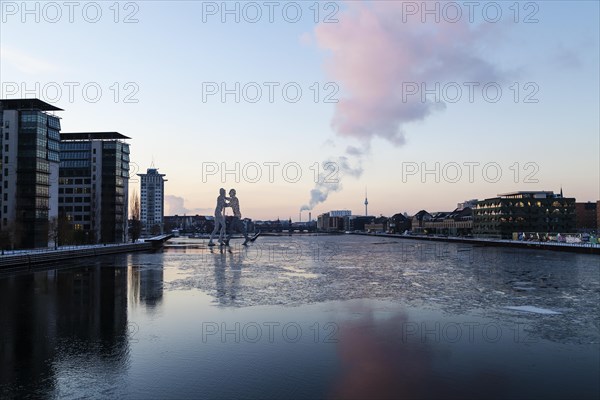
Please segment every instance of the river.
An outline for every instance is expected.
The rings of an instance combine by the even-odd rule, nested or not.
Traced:
[[[135,253],[76,260],[28,272],[0,275],[0,398],[335,398],[598,398],[600,394],[600,257],[594,255],[345,235],[323,236],[261,237],[247,249],[234,239],[230,248],[208,249],[205,240],[175,238],[159,253]]]

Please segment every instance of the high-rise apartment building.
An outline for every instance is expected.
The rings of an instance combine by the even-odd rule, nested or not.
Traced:
[[[141,192],[140,196],[141,212],[140,218],[143,232],[148,234],[164,232],[164,183],[167,179],[164,179],[165,174],[160,174],[156,168],[148,168],[146,174],[138,174],[141,179]]]
[[[0,101],[0,167],[1,173],[0,196],[0,228],[12,237],[13,246],[23,248],[47,247],[49,238],[49,221],[58,216],[58,191],[59,159],[60,120],[53,112],[62,110],[38,99],[10,99]]]
[[[67,220],[79,237],[79,242],[98,243],[118,243],[127,241],[128,197],[129,163],[129,144],[123,141],[131,138],[116,132],[82,132],[78,133],[61,133],[60,160],[59,200],[58,204],[60,217]]]

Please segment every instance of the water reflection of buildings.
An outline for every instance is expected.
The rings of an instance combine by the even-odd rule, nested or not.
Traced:
[[[70,383],[68,379],[59,379],[79,357],[85,356],[87,362],[107,372],[107,386],[111,376],[116,378],[125,371],[128,344],[127,333],[127,276],[126,269],[102,267],[97,263],[92,266],[70,270],[52,270],[8,277],[0,280],[0,324],[2,328],[0,339],[0,397],[22,397],[26,394],[44,397],[62,392],[61,385]]]
[[[143,262],[143,258],[151,256],[153,254],[129,254],[127,259],[129,287],[130,291],[129,294],[131,304],[137,304],[141,303],[150,308],[154,308],[162,302],[164,274],[163,265],[147,265]]]

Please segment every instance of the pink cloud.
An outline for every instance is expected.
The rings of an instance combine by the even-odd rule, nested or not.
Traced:
[[[343,95],[336,107],[331,126],[339,135],[361,139],[366,145],[376,136],[386,139],[396,145],[404,144],[403,124],[422,120],[437,109],[443,109],[446,104],[422,101],[420,95],[403,97],[403,83],[427,84],[428,89],[438,82],[442,84],[450,82],[484,82],[497,81],[501,78],[496,69],[479,54],[478,47],[487,27],[476,27],[465,18],[455,23],[445,21],[422,23],[417,15],[403,21],[402,2],[348,2],[346,9],[339,14],[339,23],[321,24],[315,28],[315,37],[318,45],[328,52],[325,67],[330,77],[336,80],[343,90]]]

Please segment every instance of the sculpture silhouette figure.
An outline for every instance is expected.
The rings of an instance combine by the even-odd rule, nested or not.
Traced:
[[[214,228],[211,234],[209,241],[208,246],[213,246],[215,245],[213,241],[214,235],[219,231],[219,239],[218,241],[220,245],[223,245],[223,237],[225,234],[225,228],[226,230],[224,212],[225,208],[229,205],[226,201],[230,199],[225,196],[226,192],[224,188],[221,188],[219,196],[217,198],[217,202],[215,212]]]
[[[240,211],[239,200],[236,196],[236,190],[232,188],[229,192],[229,204],[225,207],[231,207],[233,212],[233,217],[231,221],[230,226],[229,232],[225,241],[225,244],[228,245],[234,231],[239,228],[242,233],[243,233],[245,240],[243,244],[245,246],[249,242],[249,238],[247,232],[247,227],[245,223],[241,219],[242,216]]]

